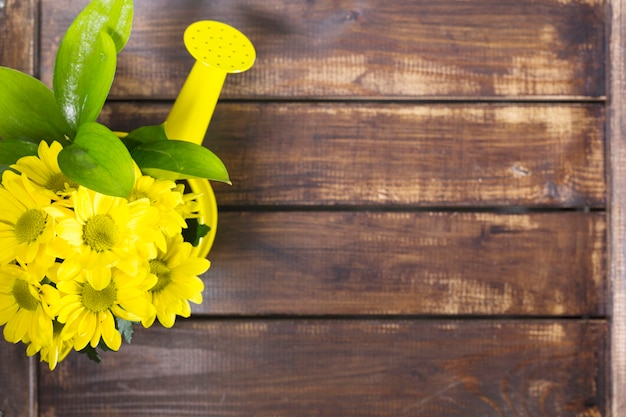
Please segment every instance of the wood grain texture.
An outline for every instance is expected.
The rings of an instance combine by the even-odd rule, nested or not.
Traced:
[[[30,74],[35,76],[35,58],[36,32],[36,17],[38,0],[4,0],[4,7],[0,9],[0,65],[10,67]]]
[[[129,417],[254,415],[259,416],[447,416],[518,417],[587,416],[594,417],[604,415],[606,325],[600,322],[574,321],[529,322],[525,321],[360,321],[257,320],[223,321],[186,321],[169,330],[155,328],[137,331],[132,345],[125,345],[119,353],[105,355],[103,364],[92,364],[84,357],[74,357],[61,364],[57,373],[41,369],[41,415],[46,417],[121,416]]]
[[[210,256],[212,266],[204,277],[206,287],[204,303],[194,309],[196,314],[350,314],[539,315],[576,316],[583,315],[600,316],[605,313],[605,245],[606,233],[603,213],[569,213],[511,215],[483,213],[277,212],[227,212],[220,215],[216,241]]]
[[[250,98],[407,97],[425,98],[442,97],[600,97],[604,95],[605,63],[605,4],[603,0],[520,0],[513,2],[494,0],[461,1],[457,0],[402,0],[390,2],[383,0],[294,1],[236,0],[231,1],[177,0],[174,8],[169,0],[137,0],[134,33],[128,46],[120,60],[118,77],[113,92],[116,97],[172,98],[176,96],[193,62],[182,45],[182,35],[185,28],[194,21],[207,19],[224,21],[240,29],[252,39],[258,50],[258,59],[254,69],[244,74],[228,77],[223,97]],[[50,81],[56,44],[74,16],[87,0],[42,0],[43,19],[41,72],[45,80]]]
[[[0,335],[0,416],[9,417],[37,417],[37,398],[35,373],[36,363],[25,356],[24,345],[15,345],[5,342],[4,338]],[[16,69],[31,74],[35,74],[36,14],[38,1],[34,0],[5,0],[0,11],[0,65]]]
[[[611,306],[610,312],[611,334],[610,359],[611,395],[611,416],[616,417],[626,415],[626,245],[626,98],[626,0],[613,0],[612,5],[612,18],[610,52],[611,56],[610,69],[612,75],[610,87],[611,92],[609,101],[610,119],[608,138],[609,193],[610,201],[608,215],[610,227],[608,252],[609,256],[609,267]]]
[[[430,104],[426,105],[378,103],[220,103],[209,129],[205,144],[223,159],[231,174],[232,186],[215,185],[220,205],[231,206],[267,205],[348,206],[372,205],[465,206],[469,207],[511,205],[574,207],[601,207],[605,205],[604,129],[605,119],[602,105],[552,104],[515,105],[501,104]],[[129,130],[144,124],[159,123],[165,120],[171,104],[149,105],[142,103],[111,103],[104,111],[102,120],[120,130]]]
[[[14,345],[7,342],[0,336],[0,415],[4,417],[38,417],[37,410],[37,402],[36,363],[34,359],[26,357],[25,352],[25,345],[22,344]]]
[[[623,102],[623,48],[623,0],[445,0],[275,1],[253,0],[138,0],[133,37],[120,59],[113,97],[102,118],[120,130],[163,121],[193,62],[181,44],[184,27],[199,19],[221,19],[245,31],[257,46],[259,58],[253,71],[229,77],[206,143],[224,159],[236,184],[215,188],[222,211],[210,269],[205,276],[205,302],[194,309],[195,319],[178,322],[174,329],[138,330],[133,343],[96,366],[80,355],[66,361],[52,374],[44,366],[35,380],[36,362],[24,358],[22,346],[0,346],[0,411],[7,417],[260,415],[265,416],[562,416],[593,417],[626,413],[621,391],[626,385],[624,339],[624,243],[615,230],[624,230],[622,180],[606,185],[605,168],[611,176],[623,171]],[[0,11],[0,62],[51,78],[55,49],[66,27],[88,0],[6,0],[12,23],[24,19],[22,26],[11,26]],[[512,214],[484,212],[500,206],[582,209],[578,211]],[[35,10],[41,2],[41,61],[35,66]],[[606,117],[611,124],[609,157],[605,157]],[[610,315],[612,335],[607,321],[570,318]],[[583,212],[582,208],[604,209],[608,204],[610,225],[602,211]],[[607,295],[607,269],[611,269],[612,296]],[[613,26],[608,28],[608,6],[613,6]],[[610,263],[607,267],[607,234],[610,230]],[[429,320],[429,315],[449,316],[451,320]],[[528,103],[482,103],[482,99]],[[609,92],[604,88],[607,75],[613,76]],[[612,100],[605,116],[605,96]],[[614,395],[608,398],[609,375]],[[437,99],[470,101],[440,103]]]

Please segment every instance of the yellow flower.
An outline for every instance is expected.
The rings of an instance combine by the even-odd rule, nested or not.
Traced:
[[[28,356],[32,356],[39,352],[40,354],[40,360],[43,362],[47,362],[50,370],[54,370],[59,362],[65,359],[72,349],[73,345],[72,340],[63,340],[61,333],[64,325],[55,320],[53,323],[53,330],[52,343],[48,346],[43,346],[33,342],[29,342],[26,352]]]
[[[177,207],[183,203],[183,197],[182,192],[178,191],[176,183],[168,180],[158,180],[150,176],[142,175],[136,166],[135,184],[128,201],[134,201],[141,198],[147,198],[153,206],[159,210],[158,219],[158,225],[165,236],[170,237],[181,233],[182,229],[187,227],[185,220],[177,210]]]
[[[0,267],[0,325],[6,324],[3,332],[6,340],[13,343],[34,341],[40,345],[47,346],[52,342],[53,328],[52,322],[59,304],[59,295],[56,289],[50,285],[41,283],[43,277],[37,272],[32,271],[25,267],[10,264]]]
[[[169,328],[174,325],[176,316],[189,317],[191,313],[189,301],[198,304],[202,303],[202,292],[204,288],[203,282],[198,276],[205,272],[211,264],[207,259],[189,256],[192,249],[191,244],[183,241],[182,237],[179,235],[167,240],[167,252],[160,251],[155,259],[150,261],[150,272],[159,279],[149,291],[153,305],[156,309],[155,314],[142,322],[145,327],[149,327],[155,321],[155,315],[163,326]]]
[[[47,253],[47,245],[54,239],[54,232],[53,219],[44,211],[51,203],[49,196],[36,186],[24,175],[18,175],[11,171],[5,171],[2,176],[2,187],[0,187],[0,245],[0,265],[16,260],[23,265],[36,261],[45,267],[49,266],[54,260],[54,255]]]
[[[58,321],[65,324],[61,332],[62,340],[71,340],[75,350],[81,350],[89,344],[93,347],[97,346],[101,339],[111,350],[118,350],[121,344],[121,336],[116,327],[115,317],[135,322],[139,322],[152,315],[154,308],[150,303],[147,293],[147,289],[154,285],[155,280],[148,275],[128,275],[118,270],[113,270],[109,284],[99,291],[90,284],[87,276],[89,272],[85,271],[73,280],[59,282],[58,287],[61,297]]]
[[[57,199],[62,196],[67,196],[71,191],[76,189],[78,185],[69,179],[60,169],[57,160],[59,152],[62,150],[62,145],[56,141],[49,145],[45,141],[41,141],[38,148],[38,156],[28,156],[21,158],[11,167],[28,176],[33,182],[41,187],[50,191],[53,199]]]
[[[199,218],[200,205],[197,200],[204,194],[200,193],[185,193],[185,184],[177,184],[176,189],[183,197],[182,203],[177,206],[176,209],[182,217],[186,219],[195,218]]]
[[[111,279],[111,268],[115,267],[130,275],[137,275],[146,261],[156,254],[156,246],[165,247],[165,240],[157,225],[158,210],[151,206],[147,199],[140,199],[129,203],[126,199],[104,195],[81,186],[72,195],[74,211],[62,205],[55,205],[47,210],[58,222],[56,229],[58,239],[65,241],[70,250],[58,256],[65,259],[58,271],[58,281],[70,280],[84,270],[89,270],[88,281],[95,290],[101,290],[108,287]]]

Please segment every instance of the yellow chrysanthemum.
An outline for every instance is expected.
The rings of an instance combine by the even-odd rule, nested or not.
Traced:
[[[39,345],[46,346],[51,345],[53,333],[53,326],[52,322],[59,304],[59,294],[53,286],[46,284],[41,284],[43,277],[38,272],[34,272],[25,267],[10,264],[0,267],[0,325],[5,325],[3,333],[6,340],[13,343],[33,341]]]
[[[148,199],[140,199],[129,203],[126,199],[104,195],[80,186],[72,195],[74,210],[58,204],[47,210],[57,221],[56,231],[58,238],[66,242],[71,249],[58,257],[65,259],[58,271],[58,281],[70,280],[84,270],[89,270],[88,281],[97,290],[108,288],[111,278],[111,269],[115,267],[130,275],[138,275],[145,262],[156,254],[156,246],[165,247],[165,240],[157,225],[158,210],[150,205]]]
[[[203,195],[200,193],[185,193],[185,184],[177,184],[176,189],[182,196],[182,204],[180,204],[175,208],[178,212],[184,219],[197,218],[199,217],[200,205],[197,200]]]
[[[160,251],[155,259],[150,261],[150,272],[158,278],[157,282],[149,291],[152,303],[156,309],[155,314],[143,322],[145,327],[151,326],[156,317],[163,326],[169,328],[173,326],[177,315],[188,318],[192,312],[188,301],[198,304],[202,302],[203,281],[198,276],[205,272],[210,267],[210,263],[207,259],[190,256],[192,245],[183,241],[182,237],[179,235],[167,240],[167,252]]]
[[[38,156],[27,156],[19,159],[12,167],[22,173],[27,175],[33,182],[41,187],[50,191],[53,199],[69,195],[73,190],[77,189],[78,185],[72,181],[63,173],[59,167],[57,159],[59,153],[62,149],[62,145],[56,141],[49,145],[45,141],[41,141],[38,148]]]
[[[31,341],[28,345],[26,352],[27,356],[32,356],[38,353],[40,354],[40,360],[43,362],[47,362],[50,370],[54,370],[59,362],[63,361],[72,350],[73,344],[71,340],[63,340],[61,335],[64,325],[55,320],[53,323],[53,330],[52,343],[48,346],[43,346]]]
[[[178,191],[176,185],[173,181],[165,180],[158,180],[150,176],[142,175],[138,168],[136,168],[134,187],[128,200],[133,201],[142,198],[147,198],[155,208],[159,209],[158,220],[158,225],[165,236],[170,237],[181,233],[182,229],[187,227],[185,220],[177,210],[177,207],[183,203],[183,197],[182,192]]]
[[[119,270],[114,270],[109,283],[106,287],[100,290],[95,289],[89,282],[86,271],[73,280],[59,282],[58,287],[61,297],[58,321],[65,324],[61,331],[62,339],[72,341],[74,349],[81,350],[89,344],[93,347],[97,346],[101,339],[111,350],[118,350],[121,344],[121,336],[116,327],[115,316],[130,321],[139,322],[154,314],[154,308],[149,301],[147,289],[154,285],[155,279],[147,275],[127,275]]]
[[[54,261],[54,256],[47,251],[47,245],[54,239],[54,231],[53,220],[45,211],[51,203],[49,196],[36,186],[24,175],[18,175],[11,171],[5,171],[2,176],[2,187],[0,187],[0,232],[0,265],[16,260],[21,264],[29,264],[36,261],[45,268]]]

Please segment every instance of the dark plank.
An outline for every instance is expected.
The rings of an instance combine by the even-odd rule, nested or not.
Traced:
[[[31,417],[36,417],[37,413],[36,392],[36,383],[34,374],[36,363],[26,357],[24,345],[14,345],[6,343],[0,334],[0,416]],[[5,0],[0,2],[0,65],[10,67],[31,74],[35,74],[34,58],[35,36],[37,1],[33,0]]]
[[[25,352],[25,345],[21,344],[15,345],[7,343],[0,334],[0,416],[7,417],[37,417],[37,406],[36,363],[34,359],[26,357]]]
[[[68,359],[53,373],[41,367],[41,415],[71,416],[243,416],[401,416],[571,416],[604,416],[606,323],[602,322],[570,321],[527,322],[523,321],[340,321],[264,320],[220,321],[180,322],[170,331],[159,328],[138,331],[131,345],[116,353],[107,353],[101,365],[91,363],[83,356]]]
[[[626,353],[626,238],[624,234],[626,227],[626,60],[626,51],[623,47],[626,43],[626,0],[613,0],[612,5],[612,17],[610,51],[611,91],[609,105],[611,115],[608,136],[609,155],[607,162],[610,177],[608,193],[610,197],[609,214],[610,227],[608,252],[609,256],[611,339],[611,366],[609,374],[611,379],[611,416],[626,416]]]
[[[215,244],[209,256],[213,264],[205,276],[205,302],[195,309],[196,313],[225,314],[434,314],[601,316],[605,311],[605,222],[603,213],[565,213],[513,215],[478,213],[279,212],[229,212],[221,214]]]
[[[360,205],[481,206],[519,205],[573,207],[591,206],[603,207],[605,203],[604,138],[605,117],[602,105],[548,104],[511,105],[497,104],[454,104],[292,103],[220,103],[209,129],[206,144],[223,158],[230,172],[234,186],[215,185],[220,205]],[[122,130],[132,129],[142,124],[163,122],[171,104],[111,103],[103,115],[104,122]]]
[[[34,0],[4,0],[0,2],[3,7],[0,7],[0,65],[10,67],[31,74],[35,74],[35,56],[36,14],[38,1]]]
[[[258,60],[253,71],[228,78],[224,97],[422,97],[555,97],[574,96],[599,97],[604,95],[605,33],[606,17],[604,0],[519,0],[512,2],[497,0],[479,0],[470,2],[455,0],[419,0],[316,1],[278,2],[237,0],[218,1],[178,0],[174,8],[169,0],[137,0],[134,34],[121,60],[119,76],[113,94],[118,97],[173,98],[186,77],[192,61],[182,45],[182,34],[186,26],[197,20],[211,19],[224,21],[239,28],[252,39],[258,49]],[[46,80],[50,80],[56,43],[79,8],[87,0],[42,0],[43,17],[41,70]]]

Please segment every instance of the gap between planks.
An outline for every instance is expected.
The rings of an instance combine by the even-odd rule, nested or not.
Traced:
[[[354,96],[343,96],[277,97],[260,96],[256,97],[252,96],[245,98],[220,98],[218,102],[231,103],[347,103],[414,104],[430,105],[435,104],[526,104],[532,105],[541,104],[553,105],[566,104],[582,104],[607,103],[607,96],[594,97],[586,96],[512,96],[500,97],[440,96],[410,97],[398,96],[364,97]],[[127,95],[123,96],[110,95],[108,101],[119,103],[147,102],[158,103],[173,103],[175,99],[162,97],[148,97]]]

